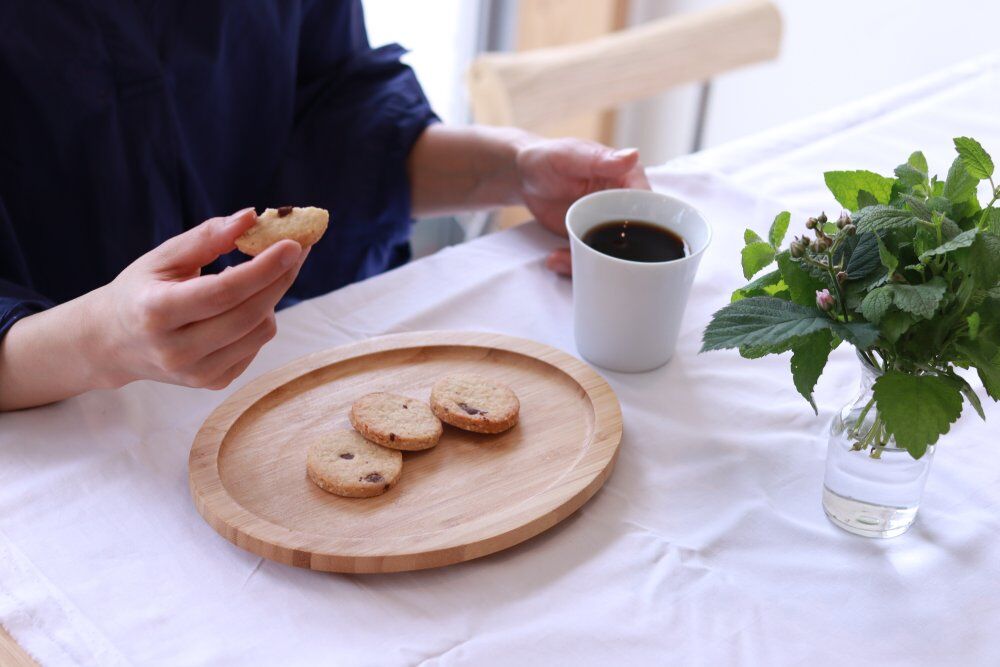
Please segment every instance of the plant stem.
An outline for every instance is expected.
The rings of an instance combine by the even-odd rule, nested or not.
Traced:
[[[875,403],[874,395],[867,403],[862,410],[857,419],[852,430],[852,437],[856,437],[859,433],[861,425],[862,426],[867,415]]]
[[[993,184],[992,178],[991,177],[990,182],[993,189],[993,197],[987,206],[983,209],[978,226],[981,230],[985,228],[986,217],[988,212],[992,208],[993,204],[1000,200],[1000,191]]]
[[[846,322],[850,322],[850,317],[847,309],[846,302],[840,283],[837,279],[837,275],[833,267],[833,251],[831,250],[827,253],[828,263],[826,267],[827,271],[830,276],[835,289],[837,293],[838,298],[845,321]]]

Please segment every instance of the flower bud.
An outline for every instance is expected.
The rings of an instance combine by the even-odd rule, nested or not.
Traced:
[[[843,285],[847,280],[849,275],[844,271],[840,271],[836,274],[836,278],[839,284]]]
[[[807,237],[803,237],[799,240],[804,249],[809,249],[811,244],[811,240]]]
[[[804,248],[802,243],[798,241],[793,241],[790,246],[790,255],[794,258],[799,258],[803,256],[804,252]]]
[[[818,219],[811,217],[806,220],[805,227],[811,230],[817,228],[817,220]]]
[[[856,226],[852,224],[847,224],[844,228],[844,232],[849,236],[855,235],[856,231]]]
[[[851,223],[851,218],[848,211],[843,211],[837,221],[838,228],[843,229],[849,224]]]
[[[816,219],[819,224],[825,224],[828,220],[827,216],[826,216],[825,212],[822,212],[818,218]]]
[[[835,303],[835,297],[830,293],[828,289],[824,289],[816,292],[816,299],[817,307],[822,311],[827,312],[831,310]]]

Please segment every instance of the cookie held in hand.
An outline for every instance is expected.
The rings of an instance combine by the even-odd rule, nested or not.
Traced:
[[[385,392],[378,392],[363,396],[353,403],[350,413],[350,420],[355,429],[367,439],[380,445],[394,449],[410,451],[427,449],[436,445],[443,431],[442,425],[426,403],[399,395]]]
[[[253,256],[260,254],[272,244],[285,239],[296,241],[303,248],[313,245],[322,237],[328,227],[329,215],[327,210],[321,208],[284,206],[279,208],[267,208],[258,218],[257,223],[236,240],[236,246],[241,252]]]
[[[382,447],[370,442],[354,431],[338,430],[317,436],[310,445],[307,457],[307,473],[312,482],[325,491],[340,496],[359,498],[376,496],[386,492],[399,480],[402,469],[402,456],[400,452]]]
[[[461,429],[481,433],[500,433],[513,427],[518,421],[520,404],[518,398],[509,387],[479,375],[466,374],[447,376],[436,382],[431,391],[431,408],[436,416],[444,422]]]

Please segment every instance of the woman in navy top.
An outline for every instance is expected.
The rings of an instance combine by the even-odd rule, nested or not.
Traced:
[[[275,332],[274,309],[378,273],[407,261],[410,217],[525,203],[542,224],[559,233],[567,206],[586,192],[609,187],[647,187],[635,150],[617,151],[579,140],[546,141],[515,129],[440,126],[410,69],[399,62],[400,46],[369,47],[359,0],[208,0],[196,3],[143,0],[85,3],[48,3],[14,0],[0,4],[0,88],[4,102],[0,103],[0,410],[40,405],[99,387],[116,387],[141,378],[220,389],[237,377]],[[256,221],[253,209],[287,204],[320,206],[331,211],[330,228],[311,251],[285,240],[252,260],[232,252],[235,238]],[[563,252],[550,258],[550,267],[568,273],[568,257]]]

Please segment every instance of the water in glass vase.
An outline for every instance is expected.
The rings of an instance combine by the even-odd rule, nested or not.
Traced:
[[[860,535],[885,538],[898,536],[907,530],[915,520],[934,453],[933,445],[920,459],[913,459],[907,451],[896,447],[892,438],[873,458],[870,449],[855,450],[858,442],[864,443],[873,428],[878,428],[877,411],[872,402],[872,387],[880,371],[862,358],[862,380],[860,394],[836,416],[831,424],[823,494],[823,507],[829,519],[844,530]]]

